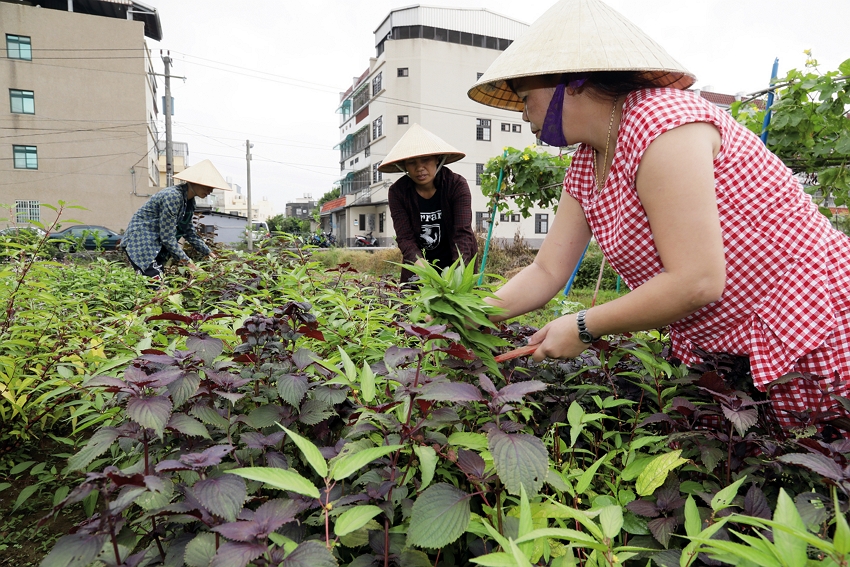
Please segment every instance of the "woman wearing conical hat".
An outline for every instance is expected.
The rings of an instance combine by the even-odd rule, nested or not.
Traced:
[[[401,171],[405,174],[389,188],[388,201],[398,245],[407,264],[420,264],[427,260],[439,269],[449,266],[461,256],[466,264],[472,261],[477,252],[477,243],[472,227],[471,194],[466,179],[444,166],[462,159],[465,155],[417,124],[413,124],[387,155],[379,167],[380,171],[388,173]],[[408,281],[413,273],[403,268],[401,278],[403,283]]]
[[[154,279],[162,279],[162,268],[170,256],[194,270],[196,266],[183,250],[178,241],[183,238],[202,254],[214,258],[215,255],[195,232],[192,223],[195,206],[195,197],[206,198],[215,188],[231,190],[227,183],[209,160],[205,160],[174,175],[175,179],[184,181],[156,193],[134,214],[122,239],[121,245],[135,270]]]
[[[688,363],[699,363],[698,350],[748,356],[756,388],[769,393],[780,422],[787,428],[806,425],[808,411],[844,413],[829,394],[850,395],[850,239],[830,226],[788,168],[753,135],[722,110],[686,89],[696,78],[630,22],[599,0],[561,0],[505,51],[469,91],[469,98],[490,106],[519,111],[541,140],[555,146],[577,145],[555,220],[534,263],[499,289],[497,303],[506,309],[506,319],[541,307],[564,286],[592,235],[598,242],[607,260],[633,291],[614,301],[553,320],[530,339],[538,346],[534,359],[575,357],[601,335],[669,327],[674,356]],[[794,371],[815,376],[814,380],[795,379],[770,385],[780,377]]]

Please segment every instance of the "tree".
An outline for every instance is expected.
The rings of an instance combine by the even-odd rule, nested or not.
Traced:
[[[850,201],[850,123],[847,110],[850,105],[850,58],[840,64],[837,71],[820,72],[817,61],[806,51],[807,58],[803,72],[792,68],[785,77],[775,83],[780,86],[775,90],[776,100],[771,108],[772,118],[768,128],[767,146],[795,173],[805,174],[810,185],[806,190],[817,197],[824,215],[832,216],[827,204],[833,203],[837,206],[846,206]],[[761,134],[765,111],[759,110],[752,101],[734,103],[731,108],[733,117],[757,134]]]
[[[340,197],[340,187],[334,187],[332,190],[324,194],[319,200],[316,207],[320,209],[323,204],[329,201],[336,199]]]
[[[536,144],[521,150],[510,147],[505,148],[505,154],[490,159],[485,166],[481,179],[481,188],[483,194],[493,199],[497,191],[500,171],[504,168],[501,188],[498,199],[498,207],[500,211],[507,212],[516,209],[527,219],[530,215],[530,209],[535,207],[556,209],[561,193],[561,186],[565,172],[571,161],[570,155],[558,156],[552,155],[536,146]]]
[[[285,219],[286,218],[284,214],[277,214],[267,220],[268,227],[271,232],[276,232],[283,231],[282,225]]]
[[[271,232],[283,232],[291,234],[298,234],[305,233],[310,231],[310,224],[308,220],[305,220],[294,217],[287,217],[282,214],[279,214],[267,220],[267,223]]]

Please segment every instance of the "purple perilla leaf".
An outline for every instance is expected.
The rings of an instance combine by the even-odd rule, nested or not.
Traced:
[[[198,333],[188,337],[186,343],[187,348],[193,351],[207,364],[212,364],[216,357],[222,353],[223,349],[223,343],[219,338],[210,337],[205,333]]]
[[[281,567],[337,567],[337,562],[332,553],[322,543],[315,541],[304,541],[284,559]]]
[[[78,533],[61,537],[48,555],[41,563],[41,567],[85,567],[94,561],[107,539],[107,535],[90,535]]]
[[[440,381],[442,382],[433,382],[425,386],[418,397],[419,399],[437,401],[469,402],[472,401],[484,401],[479,389],[472,384],[467,383]]]
[[[132,397],[128,400],[127,407],[127,414],[129,418],[143,427],[152,429],[161,437],[165,427],[171,415],[172,407],[172,400],[166,396],[153,396],[151,397]]]
[[[184,370],[177,368],[170,367],[154,373],[148,377],[150,381],[147,385],[147,387],[156,388],[165,387],[167,386],[176,380],[182,377],[185,372]]]
[[[219,386],[231,390],[235,389],[248,383],[252,380],[248,378],[243,378],[239,375],[226,372],[220,372],[211,370],[207,370],[205,373],[207,378]]]
[[[546,389],[546,384],[536,380],[530,380],[528,381],[513,383],[506,386],[499,390],[498,395],[493,398],[493,404],[498,405],[510,402],[521,402],[526,395]]]
[[[639,499],[628,503],[625,507],[635,514],[639,516],[654,518],[659,516],[659,512],[655,503],[644,499]]]
[[[247,432],[242,434],[240,439],[248,448],[255,449],[263,449],[266,447],[275,446],[282,440],[286,433],[282,431],[266,436],[258,432]]]
[[[678,527],[680,521],[674,516],[663,517],[650,520],[647,524],[647,526],[654,537],[666,548],[668,547],[671,537]]]
[[[483,374],[479,379],[479,385],[483,391],[484,391],[492,397],[497,395],[498,391],[490,378]]]
[[[105,387],[107,392],[114,393],[121,391],[132,393],[136,391],[126,382],[118,378],[106,376],[97,376],[99,377],[94,377],[84,383],[82,387]]]
[[[218,550],[209,567],[245,567],[250,562],[264,554],[268,550],[268,546],[264,544],[252,543],[225,542]]]
[[[247,499],[247,490],[244,478],[231,474],[226,474],[219,477],[208,478],[197,482],[191,489],[195,496],[202,505],[213,514],[231,522],[235,521],[238,514]]]
[[[220,390],[214,390],[213,392],[217,395],[229,401],[234,404],[238,401],[246,395],[242,393],[228,392]]]
[[[766,498],[763,492],[756,484],[752,484],[749,489],[746,495],[744,505],[744,514],[765,519],[771,519],[772,515],[770,507]]]
[[[410,348],[402,348],[394,346],[390,346],[385,352],[384,359],[386,366],[392,369],[414,362],[422,352],[420,349]]]
[[[258,534],[259,537],[264,538],[284,524],[295,521],[297,515],[302,509],[299,503],[292,500],[278,499],[274,499],[263,504],[255,511],[253,521],[257,523],[261,528]]]
[[[476,452],[464,449],[460,449],[458,452],[457,464],[466,474],[475,479],[481,479],[484,477],[486,464],[482,457]]]
[[[199,453],[186,454],[179,457],[179,461],[193,468],[201,468],[215,466],[221,463],[222,459],[234,450],[234,447],[230,445],[214,445]]]
[[[818,474],[834,481],[848,480],[842,467],[833,460],[823,455],[815,453],[810,454],[794,453],[780,456],[778,460],[784,463],[799,465],[809,469]]]
[[[740,436],[744,436],[747,430],[756,424],[758,420],[758,412],[756,408],[744,409],[734,409],[723,403],[722,408],[723,414],[729,419]]]

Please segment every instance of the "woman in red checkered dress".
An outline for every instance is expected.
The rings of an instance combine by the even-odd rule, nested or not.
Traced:
[[[674,355],[688,363],[700,361],[693,349],[749,356],[755,387],[768,391],[780,422],[787,428],[805,424],[809,413],[820,412],[819,421],[845,413],[832,395],[850,396],[850,239],[830,226],[788,168],[751,133],[719,108],[685,89],[695,79],[654,43],[648,49],[654,64],[642,63],[632,51],[619,63],[604,31],[606,18],[612,18],[622,40],[623,18],[605,6],[592,19],[592,29],[563,30],[575,21],[573,3],[595,6],[594,0],[563,0],[502,55],[470,91],[470,97],[486,104],[523,111],[523,117],[544,142],[561,146],[579,144],[564,182],[564,192],[553,224],[534,262],[499,290],[497,302],[509,318],[541,307],[564,287],[591,236],[596,238],[607,259],[633,291],[617,300],[553,320],[530,339],[539,345],[534,359],[575,357],[597,336],[669,327]],[[551,54],[554,33],[579,35],[578,63],[572,50],[541,62],[540,53]],[[588,72],[585,51],[605,53],[608,68],[597,62]],[[626,44],[645,46],[651,39],[638,35]],[[775,382],[792,371],[814,375]],[[603,46],[588,46],[594,32]]]

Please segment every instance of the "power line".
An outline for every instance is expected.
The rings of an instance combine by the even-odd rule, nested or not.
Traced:
[[[236,68],[260,74],[268,75],[280,79],[299,82],[317,86],[326,89],[331,89],[338,95],[340,91],[334,86],[321,84],[292,77],[289,77],[255,69],[248,69],[241,65],[237,65],[224,62],[201,57],[181,52],[174,52],[189,58],[191,58]],[[183,60],[186,62],[191,64],[193,63]]]
[[[314,150],[337,152],[328,146],[296,144],[276,142],[260,141],[256,143],[259,143],[266,145],[271,145],[291,147]],[[185,123],[176,124],[176,125],[202,137],[219,140],[242,140],[242,138],[236,138],[217,136],[213,138],[204,134],[200,133],[185,126]]]
[[[40,128],[13,128],[16,130],[32,130],[37,132],[22,134],[16,134],[4,136],[0,136],[0,139],[5,138],[11,138],[30,137],[48,135],[54,135],[84,132],[101,132],[107,130],[111,130],[117,133],[135,133],[131,131],[125,131],[115,130],[118,128],[124,128],[130,124],[115,126],[109,126],[101,128],[75,129],[62,129]],[[147,125],[147,122],[135,123],[136,126]]]

